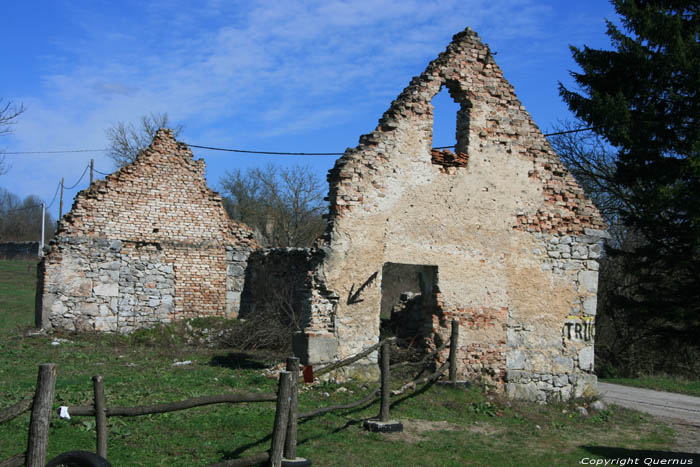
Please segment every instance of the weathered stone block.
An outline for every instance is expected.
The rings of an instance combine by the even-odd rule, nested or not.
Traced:
[[[119,288],[117,283],[113,283],[111,284],[102,284],[96,285],[93,289],[94,294],[98,296],[119,296]]]
[[[540,394],[540,390],[535,382],[523,383],[514,383],[508,382],[506,385],[506,393],[509,398],[531,401],[535,401],[545,396]]]
[[[586,346],[579,351],[578,358],[578,364],[580,369],[586,371],[593,371],[594,365],[594,346]]]
[[[301,332],[296,332],[293,336],[293,351],[295,356],[299,357],[302,364],[311,365],[333,361],[332,360],[336,357],[338,349],[338,342],[337,338],[331,335],[307,335]]]
[[[507,352],[506,363],[506,368],[509,370],[521,370],[525,368],[525,356],[523,352],[519,350],[511,350]]]
[[[98,315],[99,313],[99,309],[96,303],[87,303],[83,308],[83,314],[89,317],[93,317]]]
[[[580,271],[578,274],[579,287],[583,293],[596,293],[598,286],[598,271]]]
[[[553,373],[568,373],[572,371],[574,366],[573,359],[569,357],[558,356],[553,359],[553,364],[552,369]]]
[[[583,312],[589,315],[596,315],[597,309],[597,296],[589,296],[584,299],[583,304]]]

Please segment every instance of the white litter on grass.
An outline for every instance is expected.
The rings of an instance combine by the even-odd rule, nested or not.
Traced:
[[[66,406],[60,406],[59,409],[59,417],[62,419],[67,419],[69,420],[71,418],[69,414],[68,407]]]
[[[56,346],[61,344],[62,343],[73,343],[70,340],[62,338],[55,338],[51,343],[52,346]]]
[[[184,361],[176,361],[171,365],[174,366],[179,366],[188,365],[192,364],[192,361],[188,360]]]

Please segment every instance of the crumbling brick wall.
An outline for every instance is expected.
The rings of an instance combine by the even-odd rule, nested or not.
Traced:
[[[64,216],[40,266],[36,316],[37,325],[46,328],[127,332],[140,327],[191,317],[216,316],[237,316],[244,271],[248,254],[257,246],[248,227],[231,221],[224,210],[221,197],[206,186],[203,160],[195,161],[189,148],[175,140],[170,130],[162,129],[157,132],[150,147],[141,153],[135,161],[79,193],[70,212]]]
[[[374,131],[360,137],[359,146],[347,150],[329,173],[329,227],[320,244],[326,255],[314,272],[336,301],[320,300],[313,304],[306,331],[309,349],[338,349],[320,356],[319,360],[342,359],[377,342],[379,333],[379,315],[383,286],[382,267],[388,263],[425,266],[437,269],[434,307],[428,307],[426,341],[444,341],[449,335],[449,321],[456,318],[461,324],[459,348],[460,374],[471,379],[478,376],[517,397],[538,400],[567,398],[594,390],[592,333],[582,331],[593,327],[600,243],[605,227],[600,214],[559,160],[506,81],[488,49],[470,29],[456,35],[450,45],[392,103]],[[460,107],[456,117],[457,146],[454,153],[432,149],[433,108],[430,100],[444,87]],[[376,353],[363,362],[370,369],[376,361]]]

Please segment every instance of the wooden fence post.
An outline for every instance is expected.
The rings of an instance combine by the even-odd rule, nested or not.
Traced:
[[[457,348],[459,336],[459,320],[453,319],[451,323],[451,336],[450,340],[449,365],[449,381],[453,384],[455,384],[457,380]]]
[[[93,376],[94,396],[94,405],[96,424],[96,433],[97,437],[96,442],[96,453],[100,456],[106,459],[107,455],[107,438],[106,415],[105,407],[104,384],[104,380],[102,375]]]
[[[384,422],[389,422],[389,410],[390,388],[389,380],[390,376],[390,347],[388,342],[385,342],[381,348],[381,404],[380,408],[379,421]]]
[[[378,419],[373,419],[365,420],[364,425],[365,429],[374,432],[399,432],[403,431],[403,427],[402,423],[389,419],[390,395],[390,342],[386,341],[381,345],[380,362],[380,367],[381,375],[380,380],[381,386],[380,390],[381,396],[381,400],[380,411]]]
[[[291,375],[291,396],[288,423],[284,446],[284,458],[292,460],[296,458],[297,426],[298,392],[299,364],[300,359],[296,357],[288,357],[286,363],[286,369]]]
[[[26,467],[45,467],[48,444],[49,426],[55,392],[56,374],[56,365],[52,363],[46,363],[39,366],[37,385],[33,403],[30,424],[26,462]]]
[[[279,380],[275,418],[272,436],[270,459],[272,467],[281,467],[284,444],[287,428],[291,398],[291,382],[292,376],[289,371],[282,371],[279,376]]]

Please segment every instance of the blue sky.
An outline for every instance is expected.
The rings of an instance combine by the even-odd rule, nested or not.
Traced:
[[[540,128],[546,132],[559,120],[572,118],[556,91],[559,80],[571,87],[568,70],[576,69],[568,45],[609,48],[603,18],[617,19],[607,0],[581,2],[520,0],[387,0],[271,2],[199,1],[38,1],[2,2],[0,97],[23,103],[27,111],[19,117],[11,136],[0,138],[0,147],[8,151],[31,151],[106,148],[105,129],[119,121],[131,122],[150,112],[167,112],[173,121],[186,127],[180,139],[191,144],[270,151],[307,152],[341,152],[356,145],[360,135],[372,131],[393,98],[445,48],[454,34],[469,26],[496,52],[495,59]],[[61,176],[69,187],[76,182],[91,157],[99,171],[112,172],[114,163],[101,152],[54,155],[6,155],[11,170],[0,178],[0,186],[22,197],[33,193],[50,203]],[[226,170],[266,164],[307,164],[323,178],[336,157],[245,156],[194,149],[195,157],[206,159],[208,184],[216,190]],[[435,145],[454,145],[455,106],[445,92],[436,97]],[[87,187],[87,177],[74,189],[66,192],[65,213],[70,207],[74,194]],[[50,211],[57,217],[57,201]]]

